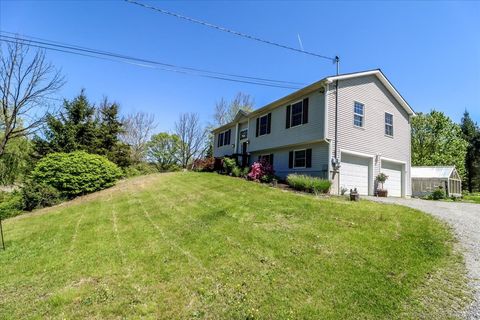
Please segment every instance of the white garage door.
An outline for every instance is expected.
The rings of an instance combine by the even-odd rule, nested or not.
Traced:
[[[388,190],[388,196],[402,197],[402,165],[400,164],[390,162],[386,161],[382,161],[381,172],[385,173],[389,177],[384,184],[384,188]]]
[[[341,159],[340,176],[340,184],[341,188],[348,188],[347,194],[352,189],[357,188],[359,194],[364,195],[368,195],[369,185],[369,165],[370,159],[366,158],[359,157],[342,153]]]

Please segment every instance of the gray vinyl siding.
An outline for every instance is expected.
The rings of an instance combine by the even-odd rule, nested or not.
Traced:
[[[256,137],[256,121],[257,117],[251,118],[249,124],[249,137],[250,143],[248,147],[250,152],[267,149],[278,148],[284,146],[298,144],[313,141],[321,141],[324,137],[324,94],[317,91],[309,95],[288,103],[282,106],[276,108],[259,116],[262,116],[271,112],[271,133]],[[291,128],[286,129],[286,106],[306,98],[309,97],[309,108],[308,123]]]
[[[411,157],[410,138],[411,133],[409,116],[403,107],[393,97],[375,75],[348,79],[339,81],[338,138],[338,158],[342,149],[375,156],[373,178],[381,171],[381,158],[389,158],[406,163],[406,178],[405,195],[411,195],[410,176],[410,161]],[[328,98],[328,136],[332,141],[332,156],[334,156],[335,120],[335,83],[329,85]],[[362,129],[354,126],[354,102],[361,102],[364,106],[364,125]],[[394,134],[391,138],[385,135],[385,112],[393,114]]]
[[[231,145],[233,144],[237,144],[235,142],[237,138],[236,126],[232,124],[232,126],[228,128],[223,131],[216,133],[215,132],[214,141],[214,149],[213,147],[214,153],[214,157],[222,157],[227,155],[231,155],[233,154],[235,150],[233,149]],[[228,130],[229,129],[231,129],[230,145],[224,145],[220,147],[218,147],[218,140],[219,134]]]
[[[319,142],[321,143],[308,144],[292,147],[285,147],[261,152],[252,152],[251,160],[251,164],[255,161],[257,161],[259,155],[268,154],[273,154],[274,156],[273,167],[276,175],[283,179],[290,173],[294,173],[303,174],[325,178],[328,178],[328,167],[329,151],[328,143],[324,142]],[[294,150],[307,149],[312,148],[312,168],[289,168],[289,152]]]

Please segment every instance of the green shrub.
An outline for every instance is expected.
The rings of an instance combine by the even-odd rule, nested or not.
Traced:
[[[123,169],[124,173],[124,176],[129,177],[131,177],[145,175],[151,174],[160,172],[155,164],[146,163],[142,162],[143,163],[138,163],[127,167]]]
[[[233,168],[237,167],[237,165],[235,159],[231,158],[229,158],[225,157],[223,160],[223,167],[226,173],[228,174],[232,173]]]
[[[444,189],[442,188],[437,188],[431,193],[430,198],[434,200],[436,200],[445,199],[446,195]]]
[[[237,177],[242,177],[242,169],[240,167],[236,166],[234,166],[231,170],[232,176]]]
[[[70,198],[100,190],[114,185],[117,179],[122,176],[122,171],[113,163],[108,160],[103,156],[91,154],[81,151],[69,153],[52,153],[41,159],[37,164],[32,172],[31,178],[34,183],[51,186],[60,191],[61,195]]]
[[[40,208],[47,207],[60,203],[63,199],[61,193],[55,188],[49,185],[33,182],[35,181],[29,181],[22,187],[21,192],[22,206],[24,210],[30,211],[34,209]]]
[[[22,197],[21,192],[15,191],[13,192],[0,192],[0,219],[4,219],[15,216],[21,213],[22,207],[23,207],[22,202]]]
[[[309,192],[314,193],[328,193],[331,185],[331,181],[310,176],[293,174],[287,175],[287,183],[293,188],[297,190]]]

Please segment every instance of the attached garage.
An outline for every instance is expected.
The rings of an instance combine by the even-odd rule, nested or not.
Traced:
[[[360,195],[367,195],[369,194],[372,172],[372,158],[360,156],[342,152],[341,156],[340,177],[340,188],[346,188],[348,194],[350,190],[356,188]]]
[[[387,195],[397,197],[402,197],[403,193],[402,192],[403,184],[404,164],[383,160],[382,159],[381,166],[381,171],[389,177],[384,184],[384,188],[389,191]]]

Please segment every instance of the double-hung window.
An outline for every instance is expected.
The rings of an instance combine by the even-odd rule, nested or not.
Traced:
[[[309,97],[302,100],[287,106],[286,107],[286,129],[302,125],[308,123],[308,117]]]
[[[354,105],[354,125],[357,127],[364,127],[364,105],[358,102],[355,102]]]
[[[218,137],[218,147],[222,147],[224,144],[224,134],[223,132],[219,134]]]
[[[306,150],[298,150],[294,151],[294,168],[305,168],[306,166]]]
[[[303,102],[301,101],[292,105],[291,118],[291,127],[294,127],[302,124],[303,114]]]
[[[389,113],[385,113],[385,135],[394,137],[393,136],[393,132],[394,134],[393,127],[393,115]]]
[[[217,146],[220,147],[224,146],[225,145],[229,145],[231,140],[231,129],[228,130],[219,134],[218,137],[218,141]]]
[[[267,134],[269,134],[271,130],[271,113],[269,113],[265,115],[258,118],[257,119],[256,136],[261,136]]]

